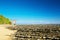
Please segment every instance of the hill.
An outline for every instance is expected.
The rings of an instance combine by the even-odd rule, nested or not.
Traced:
[[[11,24],[11,21],[7,18],[2,15],[0,15],[0,24]]]

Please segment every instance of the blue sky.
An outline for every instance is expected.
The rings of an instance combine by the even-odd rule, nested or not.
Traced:
[[[4,15],[6,17],[11,19],[9,20],[16,20],[17,22],[17,24],[60,24],[60,0],[0,0],[0,14]]]

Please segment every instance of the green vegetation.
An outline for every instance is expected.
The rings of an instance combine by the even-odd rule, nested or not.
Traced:
[[[11,21],[7,18],[2,15],[0,15],[0,24],[11,24]]]

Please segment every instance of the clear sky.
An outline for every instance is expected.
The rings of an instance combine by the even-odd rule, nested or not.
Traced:
[[[60,0],[0,0],[0,14],[4,15],[6,17],[11,19],[9,20],[16,20],[17,22],[17,24],[60,24]]]

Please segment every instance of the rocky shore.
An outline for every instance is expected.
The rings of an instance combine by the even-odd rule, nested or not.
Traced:
[[[16,29],[17,31],[15,34],[15,40],[60,40],[60,24],[53,24],[55,25],[51,24],[52,25],[48,24],[50,25],[17,25]]]

